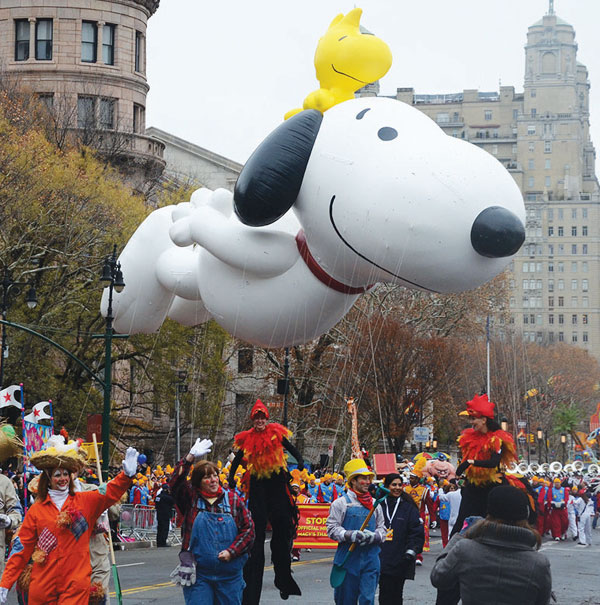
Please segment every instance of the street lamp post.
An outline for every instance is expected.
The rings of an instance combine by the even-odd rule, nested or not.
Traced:
[[[31,282],[23,282],[13,281],[7,268],[5,268],[2,282],[0,282],[0,286],[2,289],[2,296],[0,313],[3,321],[7,321],[7,315],[10,304],[9,294],[13,288],[15,293],[19,293],[19,286],[30,286],[26,296],[26,304],[31,309],[35,308],[37,304],[37,299],[35,289]],[[8,348],[6,342],[6,325],[2,323],[0,354],[0,388],[4,387],[4,361],[8,354]]]
[[[542,459],[543,451],[543,432],[542,428],[539,427],[537,430],[538,453],[538,462],[540,465],[543,461]]]
[[[112,359],[111,355],[113,331],[113,311],[112,307],[113,297],[113,290],[120,293],[125,286],[121,266],[116,257],[116,245],[114,245],[112,254],[106,257],[103,267],[102,275],[100,280],[104,287],[108,287],[109,291],[107,310],[105,320],[105,331],[104,335],[105,345],[104,397],[102,425],[102,472],[108,475],[109,455],[110,423],[112,379]]]
[[[188,387],[184,382],[187,377],[187,371],[183,370],[179,370],[177,372],[179,381],[176,385],[176,412],[175,416],[176,428],[176,459],[181,460],[180,433],[180,394],[188,391]]]
[[[566,456],[565,452],[566,448],[566,443],[567,437],[565,433],[561,433],[560,438],[560,440],[562,448],[562,460],[563,466],[565,465],[566,461]]]

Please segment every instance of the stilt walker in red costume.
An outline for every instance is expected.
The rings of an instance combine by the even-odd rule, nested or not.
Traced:
[[[269,413],[265,405],[258,399],[251,412],[253,428],[235,435],[234,443],[239,449],[235,456],[230,469],[229,484],[233,484],[236,469],[242,461],[250,476],[248,495],[248,506],[255,524],[256,538],[248,560],[244,568],[244,578],[246,585],[243,596],[243,605],[258,605],[261,594],[265,559],[264,546],[266,528],[268,521],[273,531],[270,544],[275,576],[274,582],[284,600],[291,595],[301,595],[300,589],[291,574],[291,547],[297,524],[297,510],[289,482],[290,476],[287,470],[284,449],[297,459],[299,471],[304,469],[302,455],[288,440],[292,433],[285,427],[276,423],[268,423]]]
[[[463,474],[467,477],[462,490],[462,498],[458,516],[452,534],[459,532],[468,516],[487,516],[487,497],[492,488],[502,483],[506,483],[508,479],[501,471],[501,465],[506,467],[517,461],[515,444],[511,435],[502,429],[494,419],[494,403],[490,402],[486,394],[475,397],[466,404],[467,409],[458,415],[467,416],[473,428],[464,430],[458,440],[462,456],[462,460],[456,471],[457,477]],[[524,490],[523,484],[515,485]]]

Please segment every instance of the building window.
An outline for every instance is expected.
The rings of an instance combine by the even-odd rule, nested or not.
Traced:
[[[523,317],[523,323],[527,325],[529,322],[529,317],[526,313]]]
[[[571,262],[571,271],[572,273],[577,272],[577,264],[579,264],[575,261],[576,262]]]
[[[572,226],[571,229],[571,235],[575,237],[577,236],[577,228],[576,226]]]
[[[528,177],[528,186],[529,188],[533,188],[535,185],[535,181],[533,176],[529,176],[531,177]]]
[[[572,335],[572,341],[573,343],[577,343],[578,341],[578,337],[577,332],[573,332]]]
[[[578,321],[577,320],[577,316],[576,314],[572,314],[572,325],[577,325]]]
[[[545,179],[545,187],[547,188],[551,187],[551,178],[550,176],[546,176]]]
[[[588,323],[588,314],[583,314],[582,317],[582,324],[587,325]]]
[[[583,261],[582,264],[582,272],[587,273],[588,271],[588,263],[587,261]]]
[[[564,272],[564,262],[558,262],[558,266],[557,264],[559,274]],[[559,291],[561,288],[562,290],[561,285],[562,280],[559,280]]]
[[[586,244],[582,244],[582,255],[587,255],[588,253],[588,245]]]
[[[564,234],[564,230],[563,226],[558,226],[557,231],[557,233],[558,237],[562,237]]]
[[[558,341],[560,342],[564,342],[564,332],[559,332],[558,335]]]
[[[551,325],[555,324],[554,323],[554,314],[549,314],[548,319],[548,323]]]
[[[548,291],[550,292],[554,292],[554,281],[553,279],[549,279],[548,282]]]
[[[582,218],[587,219],[588,217],[588,209],[586,208],[582,208]]]
[[[54,106],[54,93],[43,93],[37,95],[38,100],[43,104],[48,111],[52,111]]]
[[[115,34],[116,26],[113,24],[106,24],[103,26],[102,37],[102,59],[104,64],[109,65],[114,65],[115,61]]]
[[[78,128],[87,129],[95,128],[95,98],[90,96],[78,96]]]
[[[588,332],[583,332],[582,335],[582,342],[587,343],[588,341]]]
[[[492,119],[492,111],[490,110],[485,110],[484,113],[484,119],[487,121],[491,121]]]
[[[536,133],[536,128],[535,124],[530,124],[528,125],[527,134],[530,135],[535,135]]]
[[[25,61],[29,59],[30,33],[30,22],[26,19],[15,20],[15,61]]]
[[[544,153],[551,153],[552,151],[552,142],[550,141],[545,141],[544,144]]]
[[[135,31],[135,71],[141,73],[142,73],[142,41],[143,37],[141,31]]]
[[[572,279],[571,282],[571,290],[577,290],[578,284],[578,283],[577,279]]]
[[[590,297],[584,296],[582,298],[582,307],[585,308],[589,308],[589,298]]]
[[[578,298],[577,296],[573,296],[572,298],[571,296],[571,306],[575,308],[578,306]]]
[[[531,111],[531,117],[534,118],[535,118],[537,114],[537,110],[536,108],[532,108]]]
[[[558,306],[560,307],[564,307],[564,298],[563,296],[559,296],[558,299]]]
[[[583,227],[582,225],[582,236],[587,236],[588,234],[588,228],[585,224]]]
[[[563,325],[564,323],[564,316],[563,314],[559,314],[558,317],[558,323],[559,325]]]
[[[133,133],[143,134],[145,130],[145,108],[138,104],[134,103],[133,108]]]
[[[575,220],[577,219],[577,209],[575,208],[571,210],[572,219]],[[547,163],[551,161],[549,159],[545,161],[547,162]]]
[[[534,142],[530,142],[528,148],[530,152],[534,152],[535,150],[535,144]]]
[[[509,304],[510,308],[515,308],[516,306],[516,301],[515,297],[510,297]]]
[[[548,229],[548,237],[553,237],[554,235],[554,228],[553,226],[549,226]]]
[[[535,98],[536,96],[536,89],[531,89],[530,94],[531,98]]]
[[[584,292],[588,292],[589,284],[588,279],[582,279],[582,291]]]
[[[564,253],[565,247],[564,249],[564,244],[559,244],[558,247],[558,253],[559,255],[563,255]]]
[[[89,21],[82,21],[82,37],[81,60],[84,62],[95,63],[97,60],[97,23]]]
[[[108,130],[113,130],[115,127],[115,114],[116,100],[109,98],[101,98],[99,104],[99,120],[100,128]]]
[[[572,255],[576,255],[577,253],[577,246],[576,244],[572,244],[571,247],[571,253]]]
[[[554,263],[550,261],[549,263],[548,261],[548,272],[553,272],[554,270]]]
[[[554,216],[554,210],[551,208],[550,207],[547,211],[547,217],[549,221],[553,220]]]
[[[549,343],[554,343],[554,332],[549,332],[548,335]]]
[[[35,56],[36,60],[52,60],[53,38],[53,23],[52,19],[38,19],[36,22],[36,41]]]
[[[250,374],[253,370],[253,349],[240,349],[238,352],[238,374]]]
[[[550,170],[551,168],[551,160],[549,159],[545,159],[545,168],[546,170]]]
[[[535,168],[535,164],[534,159],[529,159],[528,162],[528,170],[534,170]]]

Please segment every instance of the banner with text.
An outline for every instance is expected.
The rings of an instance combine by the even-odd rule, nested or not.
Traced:
[[[28,461],[30,457],[33,453],[42,449],[42,447],[52,435],[53,431],[52,427],[35,423],[24,421],[24,433],[23,438],[25,449],[26,462],[24,466],[27,472],[39,472],[37,468],[30,464]]]
[[[329,512],[329,504],[299,504],[298,507],[300,515],[296,538],[293,545],[296,548],[309,548],[334,549],[338,547],[336,542],[327,537],[326,523]]]

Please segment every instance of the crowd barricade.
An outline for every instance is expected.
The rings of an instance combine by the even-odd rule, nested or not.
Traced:
[[[157,528],[157,522],[155,506],[124,504],[121,509],[120,520],[120,535],[127,541],[147,541],[156,540]],[[167,540],[170,544],[177,545],[181,544],[179,532],[175,527],[174,523],[171,523]]]

